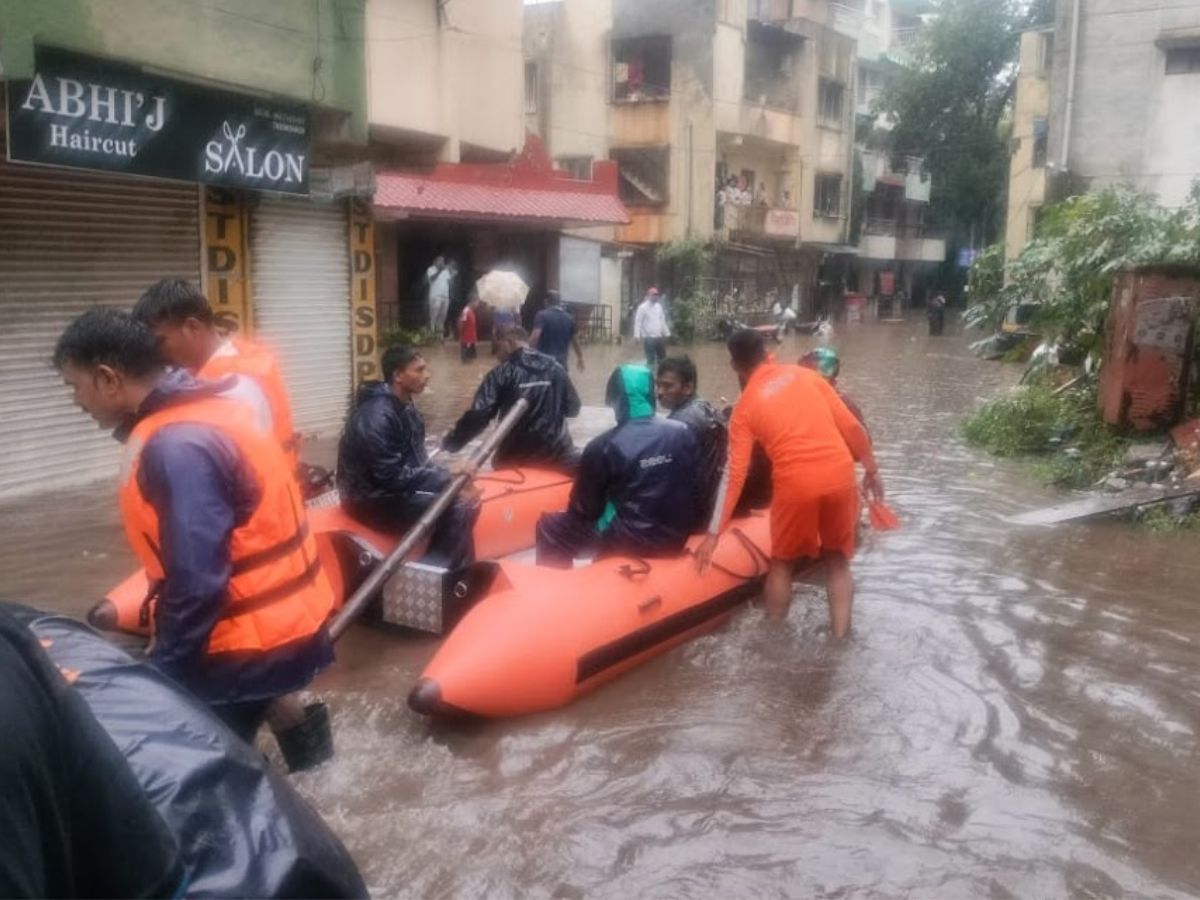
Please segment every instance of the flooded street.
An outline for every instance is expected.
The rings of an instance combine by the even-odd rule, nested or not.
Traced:
[[[1199,556],[1193,536],[1163,536],[1105,524],[1018,531],[1001,518],[1060,498],[1017,467],[964,447],[956,425],[976,402],[1015,380],[1017,371],[971,358],[961,335],[931,340],[916,321],[845,329],[838,336],[844,388],[864,409],[901,531],[867,538],[855,566],[858,586],[854,637],[842,647],[828,645],[823,592],[803,587],[786,628],[770,628],[757,608],[745,609],[729,627],[674,651],[561,711],[514,721],[435,729],[408,712],[404,699],[436,644],[357,628],[339,648],[339,664],[316,684],[335,712],[335,762],[296,781],[347,844],[376,896],[471,897],[1170,896],[1200,892],[1197,736],[1200,724]],[[108,485],[8,504],[0,510],[0,558],[7,597],[80,616],[130,566]],[[421,403],[433,435],[450,425],[490,362],[463,367],[449,344],[435,359],[433,390]],[[585,404],[601,404],[606,376],[617,361],[641,356],[639,346],[591,348],[579,386]],[[736,385],[720,344],[695,347],[703,396],[736,398]],[[796,337],[778,351],[783,362],[797,359],[812,339]]]

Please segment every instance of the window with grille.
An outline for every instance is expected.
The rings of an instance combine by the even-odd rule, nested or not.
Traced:
[[[842,175],[817,175],[815,181],[814,212],[818,217],[837,218],[841,216]]]
[[[625,205],[638,207],[666,205],[669,201],[670,147],[649,148],[618,148],[611,151],[611,158],[618,163],[619,179],[619,197]]]
[[[644,37],[617,39],[612,42],[612,100],[619,102],[638,102],[669,99],[671,80],[672,52],[672,38],[668,35],[653,35]]]
[[[845,91],[845,87],[840,83],[825,79],[821,79],[819,85],[818,108],[818,117],[822,124],[841,126],[843,118]]]

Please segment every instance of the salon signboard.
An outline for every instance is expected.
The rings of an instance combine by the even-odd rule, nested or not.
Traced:
[[[87,56],[62,49],[38,46],[33,78],[8,82],[8,157],[10,161],[126,173],[248,189],[307,194],[310,150],[309,116],[304,106],[220,90],[168,76],[142,66]]]

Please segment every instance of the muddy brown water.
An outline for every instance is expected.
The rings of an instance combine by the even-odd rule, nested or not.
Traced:
[[[1021,470],[964,447],[955,424],[976,402],[1012,382],[1013,371],[969,357],[963,337],[926,338],[917,322],[845,329],[838,337],[846,388],[864,407],[902,531],[868,539],[855,566],[858,588],[854,637],[841,648],[828,644],[820,591],[801,587],[787,624],[773,628],[748,607],[726,628],[667,654],[564,710],[513,721],[435,729],[409,713],[403,701],[436,643],[357,629],[339,648],[339,662],[315,687],[334,709],[338,758],[296,782],[351,849],[376,896],[530,897],[889,897],[1172,896],[1200,891],[1197,731],[1200,726],[1200,674],[1197,670],[1199,555],[1193,538],[1154,535],[1106,524],[1028,531],[1004,525],[1002,516],[1061,498]],[[0,511],[0,561],[5,596],[79,615],[129,566],[106,484],[92,488],[5,504]],[[422,402],[433,432],[446,426],[477,384],[488,362],[461,366],[450,347],[435,359],[434,389]],[[585,403],[599,404],[607,371],[637,347],[590,348],[580,385]],[[707,396],[737,396],[719,345],[693,349]],[[783,358],[797,357],[811,340],[800,337],[783,346]]]

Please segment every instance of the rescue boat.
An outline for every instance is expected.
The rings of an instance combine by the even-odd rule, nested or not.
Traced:
[[[483,472],[474,479],[481,492],[481,512],[473,531],[478,559],[497,559],[534,547],[536,522],[543,513],[565,510],[572,484],[571,477],[559,471],[533,468],[514,468]],[[339,608],[369,572],[396,547],[402,535],[383,534],[354,519],[338,502],[336,490],[307,501],[307,516],[318,546],[318,554],[335,593],[335,608]],[[145,571],[140,569],[112,589],[88,614],[89,623],[102,630],[149,634],[152,615],[146,601],[150,589]]]
[[[430,716],[510,717],[558,708],[673,647],[722,625],[739,605],[759,592],[770,558],[769,519],[764,511],[737,520],[721,538],[710,569],[702,576],[696,571],[694,552],[704,537],[692,537],[686,554],[668,559],[605,558],[571,570],[552,569],[515,561],[503,561],[489,593],[466,613],[438,650],[407,699],[412,710]]]

